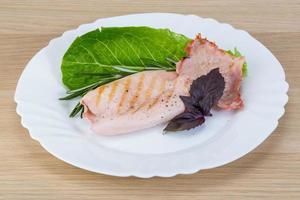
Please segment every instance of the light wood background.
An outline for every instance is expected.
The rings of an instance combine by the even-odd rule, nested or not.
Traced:
[[[155,0],[151,1],[81,0],[68,1],[64,0],[29,1],[25,0],[0,0],[0,153],[0,199],[96,199],[136,199],[140,200],[153,199],[157,200],[182,199],[300,199],[300,0],[247,0],[209,1],[211,0],[161,1]],[[69,165],[50,155],[35,141],[30,138],[26,129],[21,126],[20,117],[16,115],[13,97],[17,80],[29,59],[51,39],[58,36],[67,30],[75,28],[80,24],[92,22],[98,18],[141,12],[171,12],[195,14],[204,17],[210,17],[233,25],[238,28],[247,30],[270,49],[283,65],[290,85],[289,95],[290,99],[286,109],[286,113],[280,121],[278,128],[267,140],[254,151],[239,160],[219,168],[202,171],[192,175],[180,175],[173,178],[163,178],[141,179],[131,177],[127,178],[121,178],[92,173]]]

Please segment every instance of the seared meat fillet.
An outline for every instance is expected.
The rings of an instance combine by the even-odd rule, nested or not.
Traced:
[[[179,78],[175,72],[157,71],[147,71],[134,74],[98,88],[85,95],[81,102],[85,106],[84,117],[92,122],[92,130],[99,133],[106,135],[121,134],[151,127],[158,124],[169,121],[170,119],[184,111],[184,105],[178,97],[181,95],[188,95],[189,82],[184,79]]]

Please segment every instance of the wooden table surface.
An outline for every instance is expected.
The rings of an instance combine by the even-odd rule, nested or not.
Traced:
[[[300,199],[300,59],[300,0],[255,0],[201,1],[195,0],[175,1],[147,1],[87,0],[61,1],[47,0],[43,1],[11,0],[0,0],[0,160],[0,199],[116,199],[153,199],[157,200],[162,199],[273,199]],[[290,85],[289,95],[290,99],[286,108],[286,112],[275,132],[261,145],[249,154],[234,162],[215,169],[205,170],[192,175],[181,175],[171,178],[138,179],[133,177],[121,178],[92,173],[69,165],[59,160],[48,153],[35,141],[30,138],[27,130],[20,125],[20,117],[16,115],[13,97],[17,81],[24,67],[29,60],[38,50],[47,45],[49,40],[60,35],[66,30],[75,28],[80,24],[92,22],[98,18],[141,12],[171,12],[195,14],[204,17],[210,17],[248,31],[272,51],[284,67],[287,79]]]

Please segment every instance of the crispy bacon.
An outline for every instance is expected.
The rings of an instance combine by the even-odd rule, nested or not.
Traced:
[[[216,44],[207,40],[202,38],[199,34],[194,41],[189,44],[187,48],[187,52],[188,56],[177,63],[177,67],[176,72],[181,76],[186,76],[193,80],[203,75],[205,75],[210,71],[215,68],[219,68],[221,73],[225,80],[225,89],[222,98],[219,100],[218,105],[220,108],[233,110],[243,107],[243,102],[240,96],[240,87],[242,79],[242,68],[245,61],[244,57],[237,58],[229,54],[223,50],[218,48]]]

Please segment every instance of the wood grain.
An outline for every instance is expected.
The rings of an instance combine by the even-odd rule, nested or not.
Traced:
[[[300,62],[299,58],[300,48],[300,0],[294,0],[252,0],[245,1],[237,0],[219,1],[199,0],[175,1],[144,0],[138,1],[95,0],[81,1],[77,0],[71,1],[64,0],[58,1],[24,1],[0,0],[0,138],[0,199],[121,199],[155,200],[164,199],[275,199],[300,199]],[[280,121],[277,129],[265,142],[252,152],[239,160],[219,168],[202,171],[192,175],[180,175],[173,178],[165,178],[141,179],[131,177],[127,178],[120,178],[96,174],[73,167],[55,158],[48,153],[36,142],[29,137],[27,130],[21,126],[20,119],[15,112],[15,105],[13,97],[17,81],[25,65],[34,54],[41,48],[47,45],[49,40],[60,35],[66,30],[75,28],[81,24],[91,22],[98,18],[141,12],[173,12],[195,14],[200,16],[214,18],[231,24],[238,28],[247,30],[270,49],[283,65],[290,85],[289,95],[290,99],[286,109],[286,113]]]

